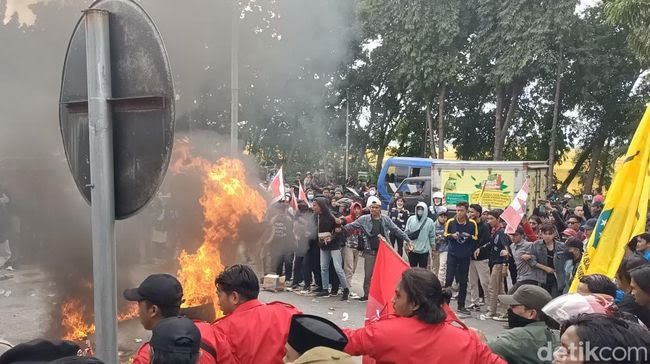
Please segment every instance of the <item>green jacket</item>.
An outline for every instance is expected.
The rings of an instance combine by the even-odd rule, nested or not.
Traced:
[[[494,339],[489,340],[487,344],[494,353],[500,356],[510,364],[550,364],[553,360],[553,353],[559,344],[559,333],[555,330],[550,330],[544,322],[536,322],[523,327],[510,329],[505,331]]]
[[[435,240],[436,236],[435,225],[432,219],[427,216],[427,207],[425,203],[421,202],[416,206],[416,213],[419,206],[425,210],[422,218],[418,219],[417,214],[411,215],[407,221],[405,233],[408,234],[420,230],[417,239],[412,240],[413,248],[413,252],[421,254],[426,253],[430,253],[433,247],[435,247]]]

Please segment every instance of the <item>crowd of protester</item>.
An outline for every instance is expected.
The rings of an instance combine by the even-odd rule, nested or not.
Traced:
[[[133,364],[258,363],[352,363],[352,356],[366,355],[379,363],[650,363],[650,246],[650,233],[633,237],[614,281],[605,275],[587,275],[580,278],[576,293],[567,293],[590,237],[593,233],[604,202],[598,198],[588,206],[564,207],[544,201],[508,235],[500,208],[488,210],[479,205],[460,201],[448,211],[442,194],[434,194],[432,206],[419,202],[412,213],[404,208],[404,198],[397,193],[385,212],[373,185],[364,194],[325,186],[317,190],[306,178],[306,201],[292,201],[293,193],[276,203],[269,217],[271,230],[265,239],[270,259],[264,271],[286,276],[288,284],[296,293],[321,297],[341,295],[341,300],[367,300],[375,261],[380,244],[388,244],[413,267],[403,272],[391,304],[396,314],[367,323],[363,328],[342,329],[324,318],[305,314],[286,302],[259,302],[260,279],[249,265],[230,265],[214,279],[218,302],[225,316],[210,324],[179,315],[184,292],[176,277],[161,273],[147,277],[139,287],[124,291],[124,298],[138,303],[142,327],[153,332],[151,340],[136,351]],[[98,363],[98,359],[75,356],[80,348],[73,343],[38,340],[13,347],[0,356],[0,364],[21,362]],[[482,311],[495,320],[507,322],[508,329],[493,338],[467,326],[461,319],[470,317],[471,310]],[[363,291],[355,295],[350,284],[360,258],[364,263]]]

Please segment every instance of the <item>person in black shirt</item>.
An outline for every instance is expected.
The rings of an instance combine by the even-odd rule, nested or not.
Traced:
[[[406,223],[409,217],[409,211],[404,208],[404,199],[401,197],[397,197],[395,200],[395,206],[390,211],[389,216],[398,228],[404,231],[406,227]],[[404,241],[398,236],[394,234],[390,234],[391,243],[393,247],[397,249],[399,255],[402,256],[403,254],[403,245]]]
[[[447,272],[445,288],[450,287],[455,278],[459,285],[459,292],[457,300],[459,313],[469,316],[470,312],[465,307],[470,260],[478,239],[478,227],[475,221],[469,219],[467,214],[469,206],[468,202],[459,202],[456,206],[456,215],[453,219],[449,219],[445,226],[444,236],[449,244],[449,248],[447,262]]]

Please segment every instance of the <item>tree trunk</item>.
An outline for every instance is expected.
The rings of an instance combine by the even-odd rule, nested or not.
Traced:
[[[430,153],[430,157],[435,159],[436,157],[436,149],[435,140],[433,136],[433,118],[431,112],[431,104],[428,97],[427,97],[426,102],[426,114],[427,128],[429,132],[429,138],[430,136],[429,143]]]
[[[599,141],[593,144],[591,154],[591,159],[588,171],[587,172],[584,177],[583,184],[583,194],[591,194],[593,188],[593,184],[599,161],[600,161],[602,151],[604,142]]]
[[[495,94],[496,98],[495,121],[494,148],[493,152],[493,156],[494,160],[499,160],[497,159],[498,149],[498,140],[500,140],[500,135],[503,113],[504,91],[502,86],[497,86]]]
[[[547,194],[550,193],[555,184],[554,175],[554,171],[556,147],[556,138],[558,123],[560,104],[560,99],[561,83],[563,68],[563,50],[562,45],[560,45],[559,56],[556,79],[553,118],[553,122],[551,130],[551,136],[549,146],[549,166],[547,186]]]
[[[443,84],[439,92],[438,99],[438,155],[439,159],[444,159],[445,145],[444,147],[445,125],[445,100],[447,88],[446,84]]]
[[[610,154],[610,140],[608,139],[605,144],[599,165],[600,165],[600,172],[598,180],[598,187],[602,192],[604,185],[604,180],[607,174],[607,172]]]
[[[513,82],[511,97],[507,113],[505,118],[502,123],[499,133],[499,138],[495,142],[495,149],[494,160],[503,160],[504,149],[505,141],[507,134],[508,129],[517,110],[518,105],[518,101],[521,90],[517,84]]]
[[[377,151],[377,155],[376,170],[377,175],[378,175],[382,168],[384,155],[385,155],[386,146],[382,144]]]
[[[427,144],[428,127],[426,123],[425,124],[425,130],[423,134],[422,132],[422,146],[421,157],[425,158],[426,157],[427,157]]]
[[[577,161],[576,161],[574,166],[565,180],[560,187],[560,191],[565,191],[575,178],[578,174],[582,167],[582,166],[590,155],[591,145],[588,145],[585,149],[581,154]]]

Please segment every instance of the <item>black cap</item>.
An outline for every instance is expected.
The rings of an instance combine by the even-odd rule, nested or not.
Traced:
[[[124,298],[129,301],[141,301],[146,300],[158,306],[167,307],[180,307],[182,302],[183,292],[180,282],[174,277],[168,274],[154,274],[149,276],[142,282],[138,288],[126,289],[123,294]]]
[[[593,218],[588,220],[580,227],[584,230],[594,230],[597,223],[597,219]]]
[[[170,353],[185,353],[190,354],[199,352],[201,338],[200,331],[191,319],[184,317],[178,316],[163,319],[156,324],[153,329],[150,344],[154,351],[164,351]]]
[[[65,357],[77,355],[80,347],[72,341],[52,341],[41,339],[38,339],[17,345],[10,349],[0,356],[0,364],[41,363],[45,363]]]
[[[341,329],[335,324],[321,317],[307,314],[297,314],[292,317],[288,339],[288,344],[301,355],[310,349],[320,346],[331,348],[337,350],[343,350],[348,343],[348,339]]]

